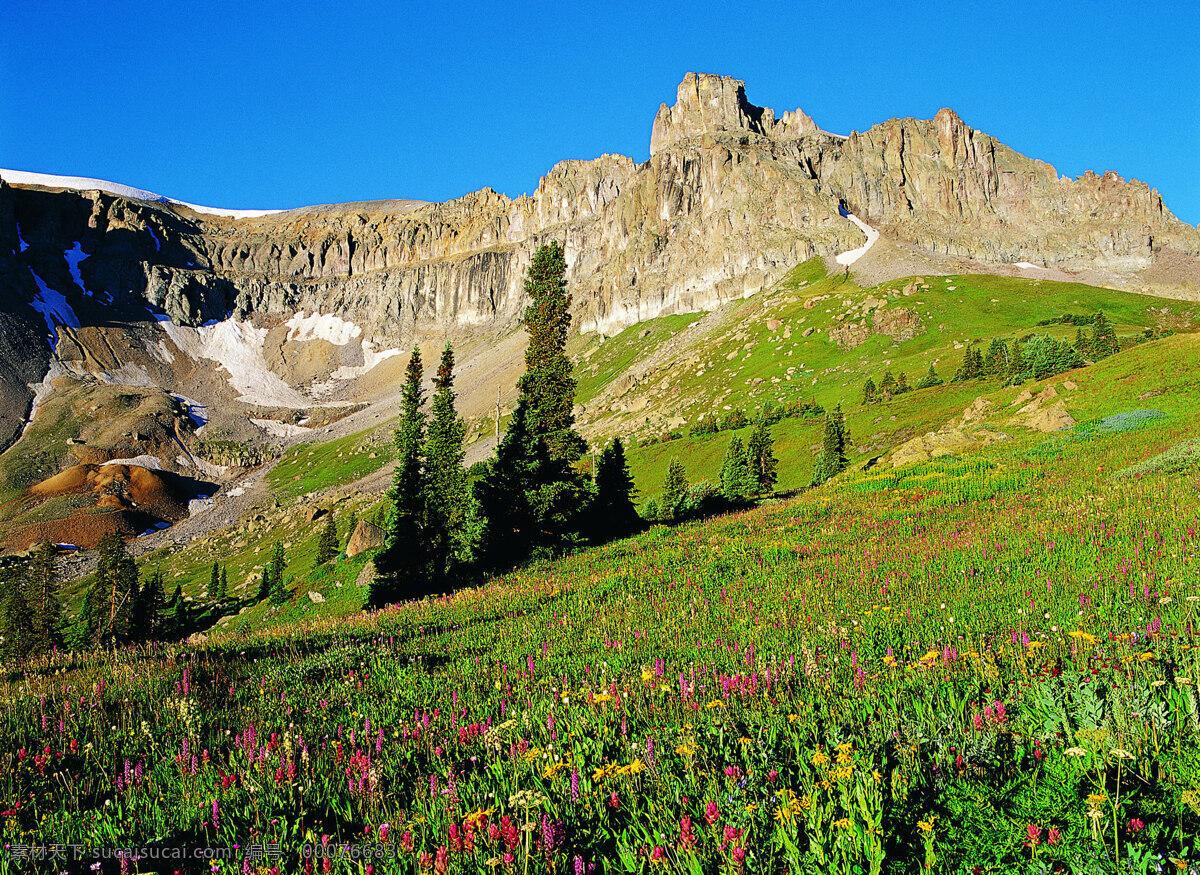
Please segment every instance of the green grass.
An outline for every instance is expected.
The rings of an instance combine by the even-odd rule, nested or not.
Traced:
[[[380,434],[374,430],[365,430],[348,436],[323,443],[305,443],[289,449],[271,471],[267,478],[275,494],[282,498],[290,498],[355,481],[379,469],[394,460],[394,452],[390,443],[380,438]]]

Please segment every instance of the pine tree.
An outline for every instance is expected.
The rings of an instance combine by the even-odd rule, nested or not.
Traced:
[[[1008,350],[1003,340],[997,337],[992,339],[989,345],[983,369],[985,374],[992,376],[1002,376],[1006,370],[1008,358]]]
[[[747,443],[747,458],[755,483],[755,493],[762,493],[771,490],[777,481],[777,473],[778,461],[774,454],[774,440],[765,417],[759,417]]]
[[[890,369],[886,370],[879,386],[879,392],[884,400],[891,398],[896,392],[896,381]]]
[[[1115,329],[1102,310],[1098,311],[1094,319],[1090,343],[1093,359],[1098,360],[1114,354],[1120,351],[1120,346],[1115,333]]]
[[[684,467],[678,459],[672,459],[665,479],[661,501],[658,508],[663,517],[667,519],[677,519],[681,515],[683,503],[686,497],[688,489],[688,484]]]
[[[595,480],[596,494],[592,504],[593,522],[593,532],[600,540],[627,535],[641,523],[634,502],[636,492],[620,439],[616,438],[601,452],[598,460]]]
[[[387,497],[388,516],[385,527],[385,545],[376,558],[376,577],[370,591],[370,602],[377,607],[398,599],[403,592],[414,593],[424,591],[427,579],[427,565],[422,551],[426,515],[425,506],[424,458],[426,417],[422,408],[423,398],[422,382],[423,371],[419,349],[414,347],[406,372],[399,426],[395,434],[397,465]]]
[[[258,591],[255,600],[260,602],[268,598],[272,592],[271,567],[270,561],[263,568],[262,574]]]
[[[546,443],[551,459],[574,463],[586,451],[586,444],[573,428],[574,420],[573,411],[576,382],[572,374],[572,365],[566,353],[566,345],[570,324],[570,296],[566,291],[566,262],[563,248],[557,241],[540,247],[534,255],[526,276],[524,292],[529,301],[521,323],[530,336],[525,357],[526,371],[518,383],[519,394],[527,401],[530,431]]]
[[[284,574],[287,564],[282,543],[276,542],[270,564],[270,599],[272,604],[279,605],[286,603],[291,599],[291,592],[286,586]]]
[[[5,573],[0,580],[0,657],[11,659],[25,656],[31,651],[33,644],[33,616],[25,596],[21,569],[5,569]]]
[[[907,379],[906,373],[901,372],[897,375],[896,382],[896,387],[895,394],[898,395],[906,393],[911,390]]]
[[[357,528],[359,520],[360,519],[356,508],[350,512],[346,527],[346,543],[343,545],[347,550],[354,533]]]
[[[1021,342],[1019,338],[1014,338],[1011,349],[1008,361],[1008,367],[1006,373],[1006,381],[1014,383],[1021,382],[1026,379],[1026,366],[1022,350]]]
[[[317,566],[323,565],[336,558],[338,554],[340,541],[335,521],[331,512],[327,515],[327,519],[318,542],[315,562]]]
[[[916,385],[916,389],[924,389],[944,384],[942,380],[938,374],[933,363],[931,361],[927,374]]]
[[[34,550],[25,575],[25,597],[30,613],[30,651],[43,652],[55,647],[60,641],[59,628],[62,618],[62,610],[58,595],[58,580],[55,568],[55,555],[53,545],[44,542]]]
[[[877,402],[878,398],[878,392],[875,384],[872,378],[868,377],[864,385],[863,392],[863,405],[871,405]]]
[[[125,642],[130,633],[138,587],[138,574],[136,564],[127,554],[122,540],[117,534],[108,534],[102,538],[98,548],[98,561],[94,579],[86,598],[82,618],[91,641],[102,646]]]
[[[730,442],[721,468],[721,494],[731,502],[743,502],[753,494],[757,486],[741,438],[735,435]]]
[[[457,568],[464,558],[463,532],[467,506],[467,479],[463,465],[465,425],[454,406],[456,396],[453,390],[454,352],[448,343],[444,349],[434,381],[435,391],[425,453],[425,501],[427,520],[426,548],[436,588],[440,588],[455,577]]]
[[[207,596],[210,601],[216,601],[219,599],[220,581],[220,567],[219,562],[214,562],[212,567],[209,581],[207,589]]]
[[[165,582],[161,568],[156,568],[143,582],[140,592],[138,612],[142,630],[141,637],[147,640],[152,640],[162,635],[163,629],[163,619],[162,615],[165,601]]]
[[[221,570],[221,576],[220,585],[218,593],[218,601],[225,601],[228,597],[228,587],[227,564],[223,564]]]
[[[823,435],[823,447],[814,467],[812,486],[820,485],[845,469],[848,463],[846,453],[847,435],[840,403],[826,417]]]

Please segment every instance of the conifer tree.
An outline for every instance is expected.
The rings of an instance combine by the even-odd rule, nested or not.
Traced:
[[[422,408],[423,398],[422,382],[423,371],[419,349],[414,347],[406,371],[399,427],[395,434],[397,465],[386,503],[388,510],[385,528],[385,545],[376,558],[376,577],[370,591],[370,602],[377,607],[397,599],[404,592],[414,593],[425,590],[427,566],[422,548],[425,523],[425,500],[424,461],[426,416]]]
[[[944,383],[938,374],[933,363],[931,361],[927,374],[917,383],[916,388],[921,389],[930,388]]]
[[[220,583],[220,567],[219,562],[214,562],[212,567],[209,581],[207,589],[207,596],[210,601],[216,601],[219,599]]]
[[[272,604],[279,605],[286,603],[291,597],[291,592],[287,589],[284,574],[287,563],[282,543],[276,542],[270,564],[270,599]]]
[[[123,540],[117,534],[108,534],[102,538],[98,548],[98,561],[94,579],[86,597],[82,618],[91,641],[102,646],[125,642],[130,632],[138,589],[138,574],[136,564],[126,551]]]
[[[24,591],[22,569],[10,568],[0,578],[0,657],[12,659],[27,655],[32,650],[33,634],[33,618]]]
[[[840,403],[826,415],[822,450],[816,461],[812,479],[812,486],[820,485],[845,469],[848,463],[846,452],[847,435]]]
[[[350,512],[345,531],[346,535],[346,543],[343,545],[347,550],[354,533],[357,528],[359,520],[360,519],[356,508]]]
[[[910,389],[907,378],[906,373],[900,372],[897,376],[895,393],[896,395],[907,393]]]
[[[896,394],[896,381],[890,369],[886,370],[879,386],[879,393],[885,401]]]
[[[448,343],[444,348],[434,382],[435,393],[432,402],[432,417],[429,425],[425,456],[425,499],[427,522],[426,548],[434,582],[439,587],[454,578],[457,568],[465,557],[464,531],[467,505],[467,479],[463,465],[465,425],[454,406],[456,396],[453,390],[454,352]]]
[[[864,385],[863,394],[863,405],[871,405],[877,402],[878,398],[878,391],[872,378],[868,377]]]
[[[1002,376],[1006,370],[1008,358],[1008,350],[1002,339],[997,337],[992,339],[989,345],[983,369],[988,376]]]
[[[1006,373],[1006,381],[1015,383],[1023,381],[1026,377],[1025,373],[1026,369],[1021,343],[1019,338],[1014,338],[1011,349],[1008,361],[1008,367]]]
[[[315,561],[316,566],[324,565],[338,556],[340,541],[335,521],[331,512],[327,515],[327,519],[318,542]]]
[[[62,618],[61,604],[58,597],[58,579],[56,573],[54,547],[48,543],[42,543],[34,551],[25,573],[25,597],[30,613],[30,651],[43,652],[57,645],[60,639],[59,628]]]
[[[228,589],[227,564],[223,564],[221,570],[221,576],[220,585],[218,593],[218,601],[225,601],[228,597]],[[161,571],[157,575],[161,577]]]
[[[759,417],[747,443],[747,458],[755,484],[755,493],[762,493],[771,490],[777,481],[778,461],[774,454],[774,441],[766,417]]]
[[[757,485],[741,439],[735,435],[731,440],[724,459],[721,471],[721,491],[723,496],[731,502],[743,502],[753,494]]]
[[[138,612],[142,638],[149,640],[159,637],[163,631],[163,619],[162,614],[165,602],[165,582],[161,568],[156,568],[143,582],[140,593]],[[224,597],[218,593],[218,600]]]
[[[658,508],[663,517],[670,519],[678,519],[682,512],[683,503],[687,495],[688,487],[684,466],[678,459],[672,459],[668,469],[663,488],[662,498]]]
[[[593,532],[600,539],[622,536],[633,531],[641,521],[634,503],[636,492],[620,439],[616,437],[601,453],[598,460],[595,480],[596,494],[592,505],[593,517]]]
[[[1113,326],[1102,310],[1097,312],[1094,321],[1090,344],[1093,357],[1097,360],[1110,356],[1120,351],[1120,347]]]
[[[525,357],[526,371],[518,383],[519,394],[527,401],[530,431],[546,443],[551,459],[574,463],[587,450],[584,441],[573,429],[574,419],[573,412],[576,382],[572,374],[572,365],[566,353],[566,345],[570,324],[570,296],[566,291],[566,262],[563,247],[556,241],[538,248],[528,269],[524,287],[529,302],[521,321],[530,338]]]
[[[273,588],[271,576],[271,563],[269,562],[263,568],[262,574],[256,600],[260,602],[269,597]]]

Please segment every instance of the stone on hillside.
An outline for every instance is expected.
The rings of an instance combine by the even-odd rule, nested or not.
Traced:
[[[319,604],[325,602],[325,597],[318,592],[314,591],[308,591],[307,595],[311,602]]]
[[[359,520],[357,525],[349,540],[346,551],[348,557],[353,557],[368,549],[384,546],[385,541],[385,532],[379,527],[365,520]]]

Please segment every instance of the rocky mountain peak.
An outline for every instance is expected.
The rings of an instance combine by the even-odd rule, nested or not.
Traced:
[[[660,106],[653,125],[650,150],[652,155],[677,142],[719,132],[746,132],[778,139],[798,136],[819,130],[812,119],[800,109],[785,113],[777,120],[772,109],[756,106],[746,99],[744,81],[722,75],[688,72],[679,85],[675,104],[669,108],[665,103]]]

